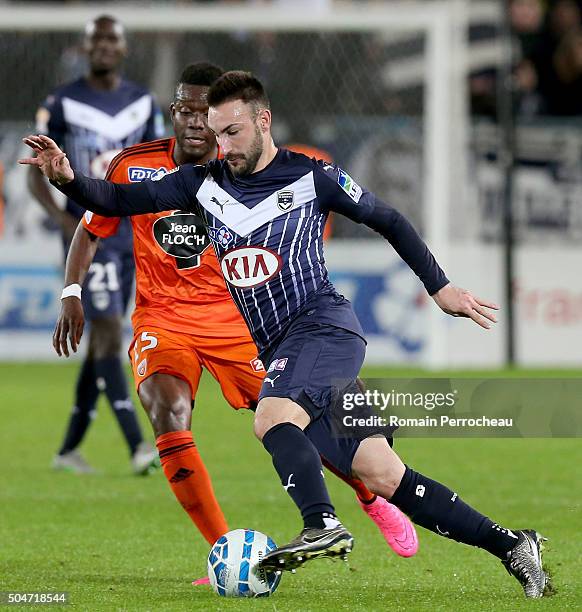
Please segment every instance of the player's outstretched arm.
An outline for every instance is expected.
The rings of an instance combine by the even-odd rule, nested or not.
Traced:
[[[496,318],[492,310],[497,310],[499,306],[475,297],[469,292],[452,285],[427,246],[406,217],[389,205],[383,202],[372,193],[362,188],[345,172],[332,164],[323,164],[316,174],[316,181],[323,204],[329,209],[344,215],[356,222],[364,224],[376,231],[389,241],[399,255],[415,273],[423,283],[427,291],[444,312],[451,315],[470,318],[485,329],[490,329],[490,322],[496,322]]]
[[[20,164],[37,165],[41,170],[61,192],[85,208],[105,217],[118,217],[180,209],[197,211],[196,192],[202,183],[205,175],[205,170],[200,167],[188,166],[181,172],[169,173],[163,180],[156,182],[151,181],[129,184],[116,184],[101,180],[89,178],[73,171],[66,157],[53,140],[45,136],[38,135],[28,137],[22,140],[34,150],[37,156],[19,160]]]
[[[58,355],[69,357],[68,342],[75,353],[82,337],[84,326],[84,313],[80,293],[61,298],[61,309],[53,335],[53,346]],[[83,284],[98,247],[99,238],[88,231],[80,221],[74,236],[67,257],[65,275],[65,289],[77,285],[79,290]]]
[[[442,310],[449,315],[469,318],[485,329],[490,329],[490,323],[496,323],[497,319],[492,311],[500,308],[495,304],[473,296],[469,291],[457,287],[451,284],[430,250],[411,224],[403,215],[388,205],[375,198],[374,204],[365,222],[368,226],[377,231],[390,242],[397,252],[422,281],[427,291]]]
[[[141,193],[136,195],[133,200],[133,206],[122,197],[115,186],[107,182],[85,177],[79,173],[74,173],[65,154],[52,139],[43,135],[30,135],[22,141],[34,150],[36,157],[20,159],[19,163],[38,167],[41,171],[59,190],[79,204],[92,211],[104,216],[125,216],[142,212],[152,212],[153,208],[148,191],[140,184],[135,185]]]
[[[432,296],[437,305],[447,314],[454,316],[470,318],[482,327],[486,329],[490,329],[490,322],[496,323],[497,319],[493,311],[499,310],[499,306],[492,302],[487,301],[472,295],[469,291],[456,287],[449,283],[438,291]]]

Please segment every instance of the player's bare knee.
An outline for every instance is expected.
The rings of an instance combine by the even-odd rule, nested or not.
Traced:
[[[190,402],[184,400],[184,398],[178,397],[172,399],[156,397],[147,401],[141,400],[152,426],[154,433],[156,437],[174,431],[182,431],[190,428],[191,416],[191,407]]]
[[[260,441],[268,431],[277,425],[284,423],[291,423],[303,429],[309,424],[310,418],[306,411],[300,406],[291,400],[286,398],[272,398],[268,397],[261,400],[258,405],[255,413],[254,426],[254,433]]]
[[[255,413],[254,424],[254,432],[256,437],[260,440],[262,440],[267,431],[284,420],[282,421],[277,420],[269,411],[260,411],[261,402]]]
[[[190,391],[186,383],[169,375],[163,374],[154,374],[143,382],[140,386],[138,392],[139,397],[149,419],[156,437],[170,432],[177,431],[189,430],[191,426],[192,403]]]

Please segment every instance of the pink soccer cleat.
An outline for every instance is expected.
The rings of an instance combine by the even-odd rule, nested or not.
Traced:
[[[403,557],[410,557],[416,554],[418,550],[418,538],[414,527],[409,518],[396,507],[380,496],[377,496],[375,501],[369,504],[359,502],[362,508],[379,528],[386,541],[395,553]]]
[[[204,577],[193,581],[192,584],[194,586],[198,586],[209,585],[210,583],[209,579],[208,577]]]

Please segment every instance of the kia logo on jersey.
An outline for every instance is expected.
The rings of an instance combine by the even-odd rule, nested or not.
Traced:
[[[197,215],[185,213],[177,213],[158,218],[153,225],[154,238],[163,251],[177,259],[177,264],[180,269],[196,267],[200,266],[200,256],[210,244],[206,230],[202,221]]]
[[[239,247],[224,254],[221,260],[221,268],[226,281],[232,285],[239,288],[250,288],[259,286],[265,284],[279,272],[282,265],[282,261],[278,254],[263,247]]]

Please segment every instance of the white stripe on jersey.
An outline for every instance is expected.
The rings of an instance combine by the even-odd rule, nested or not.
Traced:
[[[290,313],[289,300],[286,292],[285,285],[283,279],[283,275],[282,272],[279,276],[279,278],[284,297],[287,310],[287,317],[289,317]],[[289,220],[289,216],[287,216],[284,223],[281,236],[281,240],[278,247],[277,252],[280,253],[281,249],[285,236],[287,225]]]
[[[307,220],[303,226],[303,228],[299,242],[298,251],[300,256],[302,252],[301,248],[301,244],[307,228],[308,224],[311,224],[312,220],[311,214],[312,214],[314,203],[312,203],[309,212],[307,216]],[[301,283],[303,288],[304,294],[305,299],[307,299],[307,291],[304,280],[304,276],[303,273],[300,277]],[[309,250],[307,247],[307,257],[308,261],[310,260],[308,250]]]
[[[245,294],[243,290],[235,288],[234,290],[238,298],[238,299],[242,306],[244,311],[247,313],[245,317],[247,321],[252,321],[252,317],[251,317],[249,308],[246,302]],[[228,287],[231,284],[225,279],[225,283]]]
[[[268,294],[271,301],[275,318],[278,327],[277,334],[282,328],[280,323],[275,301],[273,297],[272,292],[270,288],[270,279],[265,285]],[[267,248],[268,241],[273,225],[273,220],[268,226],[264,242],[263,243],[263,247]]]
[[[319,240],[322,234],[322,225],[326,215],[320,214],[318,215],[317,230],[317,235],[315,239],[315,245],[318,267],[319,265],[320,277],[323,279],[325,275],[322,262],[324,261],[323,253],[320,253],[319,246]]]
[[[103,111],[92,106],[67,97],[62,97],[62,104],[65,123],[86,129],[101,136],[115,141],[123,140],[146,123],[151,115],[152,111],[152,99],[150,95],[146,94],[120,111],[117,115],[112,116]]]
[[[231,288],[228,282],[224,281],[232,294],[233,290],[235,294],[234,297],[236,303],[240,304],[240,309],[242,309],[242,314],[243,318],[248,322],[247,325],[251,330],[252,328],[253,319],[250,314],[249,307],[246,301],[245,294],[243,290],[235,288]],[[253,333],[257,332],[253,328]],[[252,324],[249,327],[248,323]]]
[[[292,280],[295,292],[297,302],[296,311],[300,310],[301,304],[301,297],[298,285],[297,285],[295,268],[293,264],[294,258],[295,248],[297,244],[297,237],[301,229],[305,215],[305,207],[302,207],[296,230],[294,235],[291,241],[291,246],[289,258],[289,266],[291,273]]]
[[[233,287],[223,277],[224,283],[240,313],[247,324],[252,320],[247,306],[244,300],[244,295],[241,291],[241,293]],[[220,264],[221,256],[215,242],[211,240],[211,243],[215,252],[215,255]],[[213,229],[216,229],[215,219],[213,217],[212,221],[213,225],[212,224]]]
[[[308,236],[308,247],[306,251],[307,259],[309,263],[309,267],[314,289],[317,290],[317,286],[314,273],[314,268],[309,251],[310,251],[310,246],[312,243],[312,231],[314,226],[317,222],[317,217],[311,217],[311,221]],[[314,204],[313,203],[310,212],[310,216],[313,212]]]
[[[270,338],[269,334],[267,332],[265,327],[263,318],[256,297],[255,290],[253,287],[251,290],[251,294],[256,307],[256,311],[259,317],[261,324],[260,328],[255,328],[255,332],[259,332],[259,329],[263,329],[266,337],[266,342],[269,342]],[[247,246],[250,246],[252,241],[252,236],[250,234],[247,242]],[[244,292],[240,291],[243,295],[244,297]]]

